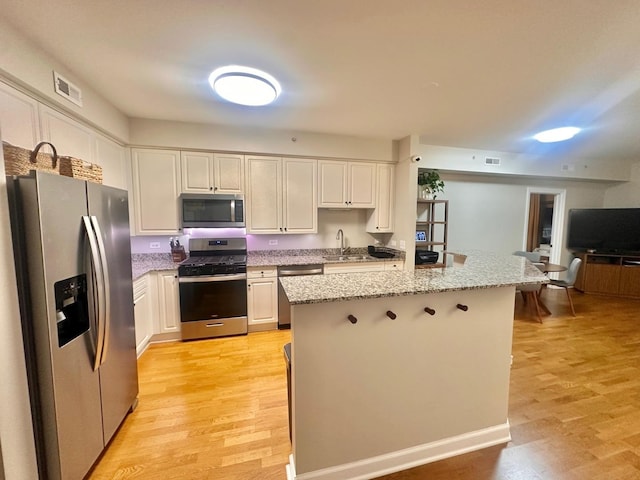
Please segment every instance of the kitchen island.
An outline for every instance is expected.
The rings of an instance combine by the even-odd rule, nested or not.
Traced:
[[[280,278],[290,304],[292,323],[291,379],[292,397],[292,453],[287,470],[289,480],[372,478],[451,456],[509,441],[508,400],[515,285],[546,283],[548,279],[524,258],[470,252],[465,266],[409,272],[385,272]]]

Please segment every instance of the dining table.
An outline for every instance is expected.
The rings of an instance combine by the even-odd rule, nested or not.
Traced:
[[[556,264],[548,262],[542,262],[543,265],[542,270],[545,273],[557,273],[567,271],[568,269],[565,265]]]

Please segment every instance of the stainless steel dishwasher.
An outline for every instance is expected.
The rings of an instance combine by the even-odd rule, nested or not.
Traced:
[[[290,265],[278,267],[278,277],[298,276],[307,275],[322,275],[324,271],[324,264],[305,264],[303,265]],[[280,283],[278,284],[278,329],[286,329],[290,328],[290,308],[288,300]]]

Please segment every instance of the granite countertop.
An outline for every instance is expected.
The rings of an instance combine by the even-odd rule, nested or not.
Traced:
[[[252,251],[248,252],[247,259],[247,267],[262,266],[299,265],[313,264],[346,263],[396,261],[400,259],[404,260],[404,252],[385,248],[379,248],[379,250],[391,252],[397,256],[390,258],[377,258],[369,256],[366,248],[350,248],[344,255],[349,258],[342,260],[324,258],[328,256],[339,256],[339,249],[318,249],[296,250],[274,250]]]
[[[132,278],[134,281],[150,271],[177,270],[178,264],[173,262],[171,253],[155,253],[153,254],[132,254]]]
[[[396,261],[404,258],[404,252],[383,248],[378,249],[394,253],[397,257],[389,258],[376,258],[368,256],[366,248],[353,248],[348,250],[347,256],[361,256],[357,259],[339,260],[329,260],[323,257],[339,254],[339,249],[278,250],[249,251],[247,255],[247,266],[271,266],[340,263],[383,261]],[[133,281],[150,271],[177,270],[178,264],[173,262],[170,252],[169,253],[132,254],[132,275]]]
[[[394,271],[289,277],[279,278],[291,304],[300,304],[319,303],[345,300],[433,293],[460,290],[489,288],[507,286],[548,283],[549,279],[525,258],[511,255],[503,255],[485,252],[460,252],[468,255],[464,265],[445,268],[422,269],[413,271]]]

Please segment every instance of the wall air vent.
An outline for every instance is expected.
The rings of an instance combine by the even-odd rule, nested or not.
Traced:
[[[54,71],[54,86],[56,93],[64,97],[78,106],[82,106],[82,94],[80,89],[76,86],[60,75]]]
[[[501,161],[499,158],[486,157],[485,160],[485,165],[497,166],[500,165]]]

